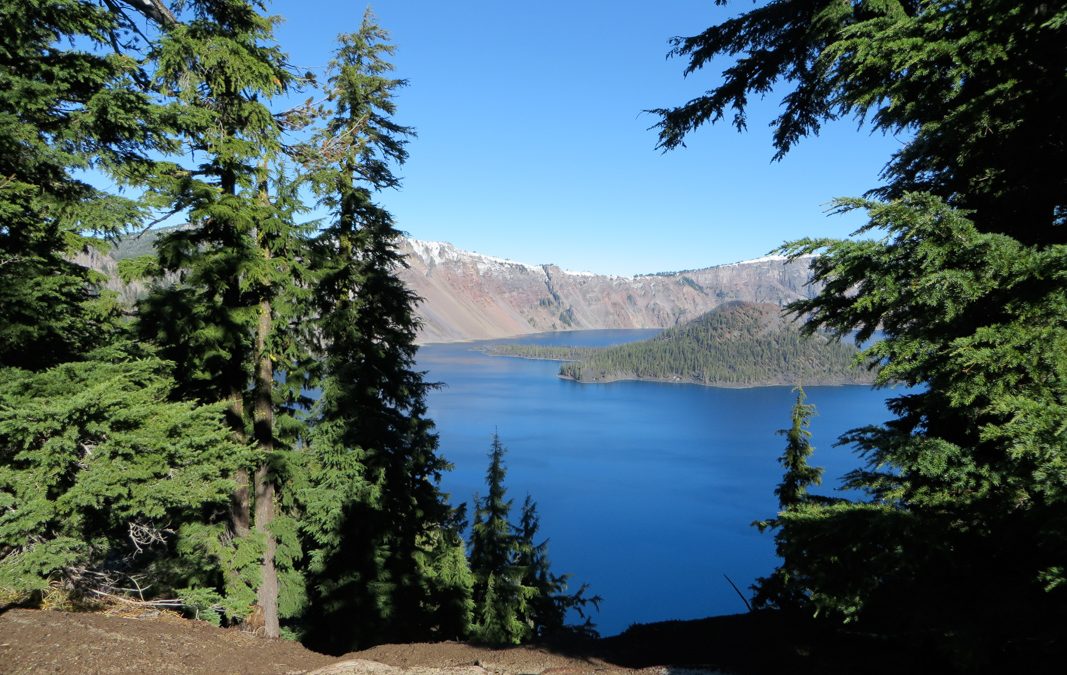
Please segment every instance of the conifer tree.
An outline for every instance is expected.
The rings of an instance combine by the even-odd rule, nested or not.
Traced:
[[[117,304],[102,287],[102,277],[71,261],[75,253],[102,243],[83,234],[118,235],[141,221],[145,214],[135,202],[105,192],[75,177],[76,171],[92,168],[107,174],[118,185],[139,187],[160,166],[152,155],[176,150],[167,109],[156,102],[142,61],[148,40],[115,4],[68,0],[36,0],[0,7],[0,143],[7,149],[0,161],[0,321],[0,365],[5,365],[0,396],[0,496],[5,514],[0,543],[0,586],[6,592],[39,592],[52,583],[80,595],[140,584],[156,593],[188,593],[218,567],[185,553],[205,532],[232,486],[232,473],[245,454],[227,439],[216,408],[171,401],[175,386],[167,364],[142,347],[127,344]]]
[[[80,0],[33,0],[0,6],[0,133],[0,246],[0,364],[38,369],[77,358],[114,336],[116,307],[98,289],[101,279],[70,259],[91,244],[82,233],[117,234],[141,217],[135,202],[102,192],[74,175],[77,170],[93,167],[106,171],[118,184],[128,184],[150,151],[169,147],[141,85],[145,76],[136,60],[128,54],[137,39],[126,34],[130,24],[96,3]]]
[[[791,530],[781,530],[781,518],[788,513],[799,511],[808,503],[828,503],[826,498],[814,498],[806,492],[810,486],[821,484],[823,468],[810,466],[806,461],[815,450],[810,443],[810,419],[815,413],[815,406],[805,403],[806,395],[800,386],[795,389],[796,399],[791,412],[792,425],[787,429],[782,429],[777,432],[787,437],[787,445],[778,462],[784,467],[782,482],[774,489],[779,502],[779,518],[754,522],[761,532],[769,528],[777,530],[775,537],[776,549],[781,561],[770,577],[762,578],[757,581],[755,603],[757,607],[775,606],[784,609],[797,609],[805,606],[804,584],[796,580],[797,572],[789,537]]]
[[[486,475],[487,494],[484,499],[476,498],[471,535],[470,552],[471,567],[479,581],[474,600],[479,603],[483,600],[486,583],[490,574],[500,574],[509,566],[514,544],[509,518],[512,500],[506,499],[506,469],[503,462],[505,450],[498,434],[494,432],[489,453],[490,462]]]
[[[522,507],[520,520],[516,532],[518,546],[517,565],[523,572],[523,585],[535,589],[535,593],[528,603],[530,617],[533,624],[533,637],[539,639],[549,638],[568,632],[576,632],[594,638],[597,634],[590,616],[586,614],[588,605],[598,610],[601,598],[597,596],[585,597],[588,584],[582,584],[576,592],[567,594],[569,574],[558,575],[553,573],[548,555],[548,539],[537,542],[540,524],[535,502],[528,494]],[[567,613],[573,608],[586,622],[578,627],[567,626]]]
[[[779,461],[785,470],[782,481],[775,490],[775,494],[779,501],[779,508],[784,511],[800,505],[809,499],[807,491],[809,486],[821,484],[823,468],[808,465],[807,460],[814,451],[810,443],[810,419],[815,413],[815,406],[805,403],[806,395],[801,387],[796,387],[796,398],[791,414],[792,423],[789,429],[779,430],[779,434],[786,436],[788,445]]]
[[[682,107],[663,110],[661,145],[674,148],[691,130],[732,110],[742,127],[749,96],[785,84],[784,110],[773,126],[779,155],[829,120],[851,113],[908,139],[891,160],[874,195],[887,201],[841,199],[841,210],[865,209],[870,217],[857,240],[805,239],[782,247],[790,257],[818,254],[811,267],[821,292],[789,307],[810,326],[865,341],[883,330],[885,338],[867,350],[880,367],[878,382],[916,387],[890,400],[891,421],[854,430],[840,439],[855,446],[868,464],[848,476],[846,487],[864,491],[867,499],[806,506],[783,513],[778,520],[806,594],[820,614],[853,621],[910,647],[930,648],[950,666],[994,670],[1046,670],[1061,665],[1066,644],[1057,630],[1067,609],[1067,527],[1065,521],[1067,447],[1061,429],[1067,395],[1064,264],[1067,126],[1065,120],[1067,9],[1063,3],[973,2],[835,2],[782,2],[769,2],[675,45],[694,72],[722,53],[738,56],[717,86]]]
[[[584,617],[584,609],[588,604],[599,605],[600,597],[585,597],[586,584],[573,594],[566,594],[568,576],[552,574],[547,554],[547,541],[535,543],[539,528],[535,502],[528,495],[524,502],[519,524],[512,524],[510,520],[512,500],[508,499],[505,485],[506,471],[503,460],[506,449],[494,432],[490,452],[490,463],[486,475],[487,497],[475,499],[475,510],[470,537],[469,558],[474,580],[474,597],[475,615],[470,634],[476,640],[491,644],[517,644],[535,638],[550,637],[570,628],[564,625],[568,611],[575,608]],[[588,635],[596,635],[589,619],[578,631]]]
[[[392,168],[406,160],[406,139],[413,131],[393,121],[395,91],[406,83],[391,76],[389,39],[368,10],[357,33],[342,35],[327,81],[329,109],[324,127],[303,153],[312,186],[332,216],[314,244],[313,259],[317,274],[312,292],[320,343],[322,380],[310,450],[312,472],[305,502],[312,560],[309,638],[320,649],[342,652],[374,642],[457,638],[464,634],[469,618],[469,579],[455,516],[436,484],[448,464],[439,456],[432,422],[425,417],[428,385],[414,368],[416,321],[412,310],[416,298],[396,275],[404,262],[397,250],[399,235],[388,212],[374,202],[376,191],[400,186]]]
[[[470,564],[475,580],[474,591],[475,621],[472,627],[472,638],[491,644],[518,644],[532,636],[533,626],[528,619],[529,605],[537,590],[522,583],[525,570],[518,566],[518,539],[509,520],[512,501],[506,497],[504,456],[505,450],[498,434],[494,433],[489,454],[490,462],[486,475],[487,494],[484,499],[476,497],[474,515],[470,538]]]
[[[276,535],[271,526],[277,508],[273,466],[277,463],[274,441],[274,361],[284,354],[274,327],[279,306],[292,305],[299,268],[290,203],[271,194],[271,172],[281,155],[281,123],[269,107],[270,100],[288,91],[295,81],[271,35],[275,19],[259,14],[260,2],[241,0],[195,0],[187,4],[188,20],[169,27],[154,52],[157,85],[178,104],[177,125],[184,145],[200,162],[197,166],[165,165],[150,177],[155,199],[176,209],[187,209],[190,226],[164,235],[158,245],[160,271],[180,277],[179,283],[166,284],[142,306],[143,330],[163,346],[163,354],[174,361],[185,394],[207,402],[225,401],[235,439],[254,442],[259,452],[252,466],[239,470],[231,517],[233,533],[242,538],[252,530],[264,542],[257,586],[257,605],[262,612],[266,636],[279,636],[278,579],[275,563]]]
[[[223,510],[233,486],[231,476],[246,450],[230,441],[219,408],[167,400],[174,386],[167,364],[128,345],[113,347],[37,373],[11,368],[0,369],[0,500],[5,515],[0,521],[0,590],[7,599],[43,593],[53,584],[83,600],[99,600],[101,593],[119,593],[118,589],[140,586],[165,597],[188,592],[218,568],[182,551],[202,540],[211,513]]]

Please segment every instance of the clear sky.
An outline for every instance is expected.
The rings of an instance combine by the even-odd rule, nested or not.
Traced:
[[[748,0],[737,0],[723,9],[710,0],[542,0],[536,3],[501,0],[382,0],[371,7],[396,46],[396,75],[411,82],[398,97],[397,122],[415,127],[418,137],[409,144],[410,160],[400,170],[405,186],[381,197],[403,230],[415,238],[448,241],[464,249],[531,263],[555,263],[567,269],[624,274],[697,268],[762,256],[785,240],[806,236],[846,236],[862,222],[860,215],[827,216],[827,203],[836,196],[856,196],[878,184],[878,174],[899,140],[857,128],[856,120],[834,123],[774,164],[768,122],[775,116],[780,95],[754,102],[747,133],[738,134],[729,123],[704,128],[692,136],[686,148],[663,154],[656,149],[655,118],[642,110],[680,104],[716,83],[719,69],[682,77],[685,61],[665,58],[670,36],[691,34],[752,5]],[[337,33],[356,30],[366,3],[353,0],[275,0],[270,10],[286,18],[276,35],[299,69],[318,69],[328,61]]]

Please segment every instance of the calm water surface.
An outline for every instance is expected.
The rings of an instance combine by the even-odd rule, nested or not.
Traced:
[[[442,482],[456,504],[483,492],[491,434],[497,429],[507,450],[507,485],[516,515],[527,492],[537,501],[554,571],[571,573],[573,585],[586,581],[604,600],[594,621],[604,636],[620,632],[633,623],[692,618],[745,611],[744,605],[722,576],[727,575],[743,590],[775,566],[773,534],[760,534],[750,522],[776,513],[773,491],[782,474],[777,461],[785,442],[774,431],[788,425],[794,396],[789,387],[730,389],[645,382],[581,384],[557,378],[558,363],[489,356],[475,350],[480,345],[505,342],[598,346],[648,338],[658,331],[609,330],[556,333],[477,343],[426,345],[418,351],[418,366],[443,387],[429,396],[429,412],[439,428],[441,453],[456,466]],[[831,447],[836,437],[851,427],[887,420],[885,401],[894,392],[851,386],[807,388],[808,400],[818,408],[812,424],[815,463],[826,468],[825,494],[832,493],[840,477],[858,464],[848,449]]]

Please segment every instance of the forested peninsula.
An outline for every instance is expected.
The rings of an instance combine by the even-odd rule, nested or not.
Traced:
[[[717,308],[692,321],[667,330],[652,339],[604,348],[591,348],[526,345],[496,345],[487,349],[491,354],[561,361],[560,376],[582,382],[606,382],[624,380],[649,380],[699,384],[709,386],[738,387],[805,384],[817,385],[870,384],[874,379],[874,371],[857,364],[858,348],[818,333],[806,335],[798,324],[783,316],[778,305],[731,302]]]

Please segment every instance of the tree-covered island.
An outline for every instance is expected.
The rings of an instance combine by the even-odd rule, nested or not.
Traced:
[[[687,323],[669,329],[651,339],[604,348],[512,344],[491,346],[485,351],[497,355],[561,361],[560,376],[582,382],[606,382],[624,380],[650,380],[730,387],[785,385],[800,383],[811,385],[867,384],[874,380],[873,371],[857,363],[858,349],[851,344],[830,339],[820,334],[805,335],[798,324],[783,316],[778,305],[730,302]]]

